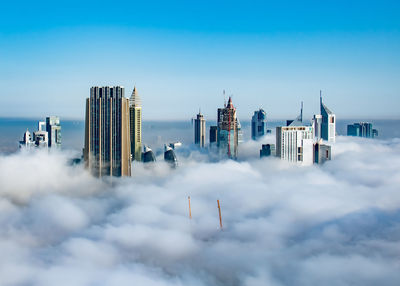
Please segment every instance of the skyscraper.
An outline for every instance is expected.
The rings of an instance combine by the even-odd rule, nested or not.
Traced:
[[[251,128],[251,136],[253,140],[256,140],[266,134],[266,112],[262,109],[257,110],[259,111],[255,111],[253,117],[252,115]]]
[[[142,159],[142,136],[141,132],[142,126],[142,110],[141,101],[139,96],[136,91],[136,87],[134,87],[132,94],[129,100],[130,124],[130,136],[131,148],[132,160],[141,161]]]
[[[124,97],[124,88],[120,86],[108,87],[101,87],[95,86],[90,89],[90,96],[86,101],[85,137],[84,158],[87,166],[95,176],[99,177],[108,175],[115,176],[131,176],[130,128],[129,115],[129,100]]]
[[[286,161],[293,162],[298,162],[304,165],[313,165],[313,132],[312,127],[308,126],[285,126],[283,127],[276,127],[276,156]]]
[[[321,138],[329,142],[335,142],[336,128],[336,117],[334,113],[328,109],[326,105],[322,102],[322,96],[320,91],[320,106],[322,119],[321,130]]]
[[[175,154],[174,149],[169,146],[165,145],[164,146],[164,158],[165,162],[167,162],[170,166],[174,168],[177,167],[178,164],[176,155]]]
[[[46,117],[46,130],[48,133],[48,146],[53,148],[56,147],[61,147],[61,127],[60,120],[58,116],[48,116],[50,117]]]
[[[199,112],[199,114],[197,114],[197,117],[194,122],[194,140],[195,144],[199,146],[200,148],[204,148],[205,146],[205,140],[206,128],[204,116]]]
[[[226,155],[230,158],[236,159],[238,152],[238,138],[239,140],[238,131],[238,123],[236,115],[236,110],[232,103],[231,97],[229,97],[228,104],[223,107],[225,108],[219,108],[217,117],[218,123],[217,128],[218,128],[217,132],[218,136],[217,143],[218,148],[221,155]]]

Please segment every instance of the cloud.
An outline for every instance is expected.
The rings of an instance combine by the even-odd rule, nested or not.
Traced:
[[[80,166],[70,166],[67,161],[73,154],[66,152],[23,152],[0,157],[0,285],[277,285],[398,285],[400,281],[400,192],[400,139],[386,141],[339,137],[333,148],[334,159],[322,166],[298,167],[273,158],[258,159],[261,142],[248,142],[241,146],[242,156],[238,161],[212,162],[206,154],[192,150],[182,152],[178,168],[172,169],[161,161],[149,168],[139,163],[134,166],[134,177],[108,180],[100,180],[92,177]],[[217,198],[221,203],[223,231],[219,229]],[[191,196],[192,220],[188,216],[188,196]]]

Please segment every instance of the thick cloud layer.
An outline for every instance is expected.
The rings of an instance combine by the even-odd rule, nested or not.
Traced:
[[[0,157],[0,285],[287,285],[398,285],[400,281],[400,140],[383,141],[340,137],[334,147],[334,160],[322,166],[298,167],[273,158],[258,160],[253,142],[242,146],[242,160],[209,163],[206,156],[198,152],[192,152],[180,160],[179,168],[171,169],[161,161],[152,167],[135,165],[133,178],[102,180],[94,179],[80,166],[68,166],[68,159],[71,154],[39,152],[21,153]],[[217,198],[221,202],[223,230],[219,229]],[[192,220],[188,214],[188,196],[191,196]]]

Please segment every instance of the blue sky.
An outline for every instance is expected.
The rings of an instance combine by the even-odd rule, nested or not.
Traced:
[[[318,111],[318,90],[323,89],[325,103],[341,118],[400,118],[400,5],[399,1],[280,1],[157,1],[112,1],[58,1],[20,1],[16,4],[10,1],[0,5],[0,116],[27,117],[41,117],[52,114],[67,118],[84,118],[84,101],[92,85],[124,85],[128,97],[135,83],[142,98],[144,119],[190,119],[200,108],[210,120],[215,119],[217,108],[223,105],[222,89],[232,96],[241,119],[248,119],[256,108],[263,107],[270,118],[291,118],[297,115],[301,100],[305,102],[305,115],[310,116]]]

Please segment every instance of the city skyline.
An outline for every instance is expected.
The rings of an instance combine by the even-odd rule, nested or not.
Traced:
[[[83,119],[84,110],[82,104],[90,86],[119,85],[130,89],[134,84],[140,89],[144,107],[143,120],[186,120],[200,107],[206,118],[215,118],[214,109],[223,100],[222,89],[232,96],[239,109],[238,118],[245,118],[256,109],[262,108],[274,119],[287,118],[296,111],[299,101],[305,102],[304,118],[310,118],[318,107],[315,101],[321,88],[325,101],[342,118],[399,118],[396,108],[400,103],[399,91],[400,57],[400,4],[395,1],[373,3],[336,1],[332,3],[309,2],[280,4],[258,1],[248,4],[237,2],[205,3],[198,5],[171,1],[166,4],[157,1],[149,4],[135,2],[110,5],[92,5],[88,3],[76,10],[74,2],[60,7],[46,4],[24,2],[18,10],[11,4],[5,4],[0,15],[0,69],[2,92],[0,99],[0,113],[2,117],[40,117],[44,114],[56,114],[63,118]],[[96,17],[106,11],[120,16]],[[135,11],[135,18],[128,15],[126,11]],[[287,102],[292,103],[284,110],[280,108]]]

